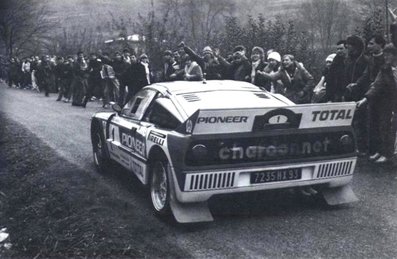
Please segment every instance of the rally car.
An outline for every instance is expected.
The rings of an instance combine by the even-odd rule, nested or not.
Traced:
[[[249,83],[225,80],[199,82],[189,82],[181,81],[158,83],[145,87],[132,98],[124,107],[113,105],[113,112],[99,112],[93,115],[91,125],[91,134],[94,162],[98,170],[111,173],[114,168],[111,162],[116,162],[135,174],[142,183],[149,186],[150,200],[155,213],[162,216],[173,214],[177,222],[196,222],[213,220],[207,205],[209,198],[214,195],[263,190],[299,187],[315,187],[330,205],[341,204],[357,200],[350,186],[357,159],[355,135],[351,126],[356,103],[335,103],[296,105],[282,95],[274,94]]]

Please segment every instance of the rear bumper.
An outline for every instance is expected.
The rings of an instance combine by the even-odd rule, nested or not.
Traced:
[[[250,168],[239,168],[224,170],[200,171],[192,171],[184,172],[186,176],[182,191],[177,184],[174,184],[176,198],[179,202],[186,203],[207,201],[212,195],[265,190],[278,189],[321,184],[328,185],[328,187],[336,187],[346,185],[351,181],[356,164],[357,158],[352,156],[351,158],[329,160],[317,162],[283,164],[278,166],[269,166]],[[276,170],[291,169],[294,168],[301,168],[302,172],[302,178],[297,180],[278,181],[252,184],[250,181],[250,175],[255,172],[269,170]],[[173,172],[174,183],[178,182]]]

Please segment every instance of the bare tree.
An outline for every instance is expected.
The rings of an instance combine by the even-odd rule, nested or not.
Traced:
[[[49,20],[49,13],[46,8],[45,3],[34,0],[14,0],[10,1],[7,1],[2,4],[0,12],[0,41],[4,44],[6,55],[10,56],[21,53],[27,49],[32,48],[41,42],[48,40],[45,36],[54,26],[55,22]]]
[[[314,45],[319,45],[323,50],[328,51],[335,41],[342,38],[347,34],[352,23],[352,17],[353,15],[347,4],[344,0],[309,0],[301,5],[300,11],[302,26],[308,30],[312,37],[312,47],[317,47]]]

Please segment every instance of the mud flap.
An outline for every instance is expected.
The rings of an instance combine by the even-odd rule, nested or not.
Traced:
[[[206,222],[213,221],[213,218],[210,211],[209,210],[207,202],[193,203],[181,203],[177,201],[173,198],[171,198],[171,209],[173,214],[175,218],[178,223],[189,223]]]
[[[211,213],[209,210],[207,201],[203,202],[191,203],[181,203],[176,199],[174,179],[170,173],[169,177],[170,181],[170,204],[171,210],[175,218],[178,223],[192,223],[205,222],[214,221]]]
[[[337,205],[354,202],[358,201],[357,197],[354,193],[350,185],[344,185],[344,186],[333,188],[328,188],[321,191],[321,193],[323,196],[328,205],[332,206]]]

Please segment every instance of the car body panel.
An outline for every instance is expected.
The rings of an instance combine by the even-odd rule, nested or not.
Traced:
[[[351,126],[356,103],[336,103],[296,105],[283,96],[272,94],[249,83],[226,80],[201,82],[178,82],[158,83],[145,87],[124,107],[122,113],[102,112],[94,114],[92,119],[100,123],[110,158],[135,174],[143,184],[148,184],[151,162],[159,152],[168,159],[172,206],[177,220],[187,222],[191,214],[192,221],[209,219],[208,212],[204,212],[195,218],[189,210],[196,211],[201,210],[206,202],[214,195],[241,192],[320,185],[330,188],[335,188],[348,185],[351,180],[357,160],[355,150],[355,136]],[[353,199],[339,199],[339,195],[332,195],[327,194],[334,200],[353,201]],[[129,114],[135,110],[139,115]]]

